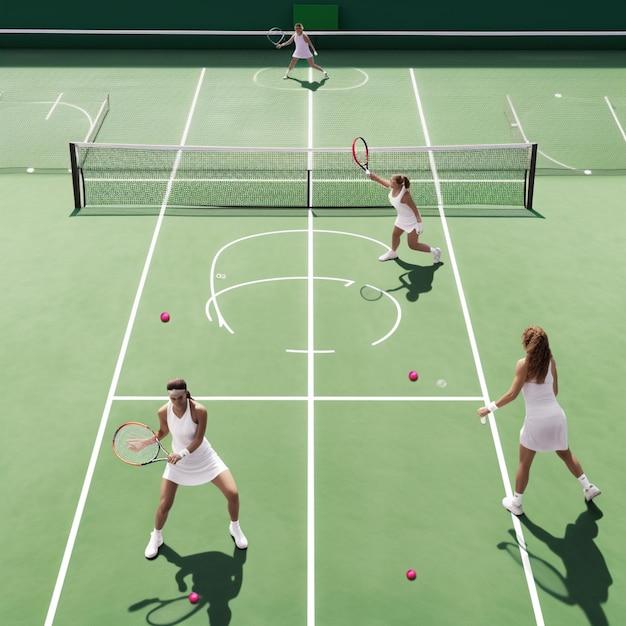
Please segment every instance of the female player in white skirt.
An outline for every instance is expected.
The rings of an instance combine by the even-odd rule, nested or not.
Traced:
[[[173,503],[178,485],[195,486],[212,482],[226,497],[230,521],[229,531],[239,549],[247,549],[248,542],[239,525],[239,496],[237,486],[229,469],[211,446],[205,435],[207,423],[207,409],[193,399],[188,391],[186,382],[179,378],[166,383],[170,401],[158,410],[159,430],[156,436],[159,442],[170,433],[172,434],[172,452],[168,457],[162,480],[159,505],[156,512],[154,528],[145,551],[145,558],[152,559],[158,555],[159,548],[163,543],[162,531]]]
[[[322,67],[313,62],[313,55],[317,55],[317,51],[307,34],[303,31],[303,27],[301,23],[294,24],[294,33],[286,42],[275,45],[278,49],[291,44],[295,40],[295,49],[291,61],[283,79],[289,78],[289,75],[299,59],[306,59],[310,67],[323,73],[323,78],[328,79],[329,75]]]
[[[423,228],[421,215],[409,191],[410,181],[406,176],[398,174],[394,175],[388,180],[384,179],[368,170],[367,175],[370,179],[389,189],[389,201],[396,210],[397,216],[392,234],[392,241],[391,250],[379,257],[379,261],[386,261],[398,258],[397,250],[400,244],[402,234],[407,233],[407,242],[410,248],[417,251],[433,253],[434,264],[440,262],[441,250],[437,247],[433,248],[428,244],[419,242],[419,235],[423,232]]]
[[[522,333],[522,344],[527,356],[517,362],[514,379],[508,392],[497,401],[478,409],[478,415],[482,418],[514,400],[521,390],[524,396],[526,411],[525,419],[520,434],[519,459],[515,482],[515,492],[513,497],[505,497],[502,501],[504,508],[516,515],[523,515],[522,498],[529,480],[530,467],[537,452],[555,451],[564,462],[569,470],[581,483],[585,499],[589,501],[602,493],[597,487],[589,482],[578,460],[569,449],[566,415],[556,399],[558,392],[558,380],[555,360],[551,352],[547,335],[543,329],[537,326],[530,326]]]

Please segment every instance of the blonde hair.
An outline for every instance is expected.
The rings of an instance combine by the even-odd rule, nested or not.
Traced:
[[[546,333],[541,327],[532,325],[526,328],[522,334],[522,344],[526,352],[527,380],[535,380],[541,384],[545,381],[552,356],[548,338]]]

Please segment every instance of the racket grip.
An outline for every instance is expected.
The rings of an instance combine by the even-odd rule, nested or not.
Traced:
[[[314,56],[318,56],[318,55],[317,51],[314,51]]]
[[[483,416],[480,420],[483,425],[487,423],[487,417],[485,416],[484,418]]]
[[[369,169],[366,169],[365,172],[366,176],[368,179],[371,178],[371,173]]]

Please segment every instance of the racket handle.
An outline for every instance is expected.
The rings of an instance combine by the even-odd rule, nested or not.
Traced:
[[[371,178],[371,173],[369,169],[366,169],[365,172],[367,178]]]
[[[314,56],[318,56],[318,55],[317,51],[314,51]]]
[[[485,416],[484,418],[483,416],[480,420],[483,425],[487,423],[487,417]]]

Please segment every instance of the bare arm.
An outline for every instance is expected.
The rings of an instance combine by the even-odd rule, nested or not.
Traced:
[[[192,418],[197,425],[197,429],[196,434],[192,442],[187,447],[190,453],[194,452],[202,443],[205,436],[208,416],[206,408],[193,400],[191,400],[191,410]]]
[[[317,55],[317,51],[316,51],[315,47],[310,39],[306,33],[303,33],[305,41],[307,44],[311,49],[315,55]]]
[[[554,358],[551,359],[551,363],[553,378],[553,390],[555,397],[558,395],[558,377],[556,365]]]
[[[391,183],[387,180],[380,177],[374,173],[370,171],[369,173],[369,177],[370,179],[387,188],[391,188]]]
[[[515,373],[513,381],[509,389],[500,399],[495,402],[498,409],[516,399],[526,380],[527,368],[525,359],[520,359],[516,365]],[[478,409],[478,414],[480,418],[484,417],[491,412],[488,406],[485,406]]]
[[[281,48],[285,46],[289,45],[294,41],[295,35],[294,33],[288,40],[282,43],[277,44],[276,48]]]
[[[407,189],[402,197],[402,202],[410,207],[414,213],[416,217],[418,222],[422,221],[420,212],[418,208],[413,200],[411,194]]]

